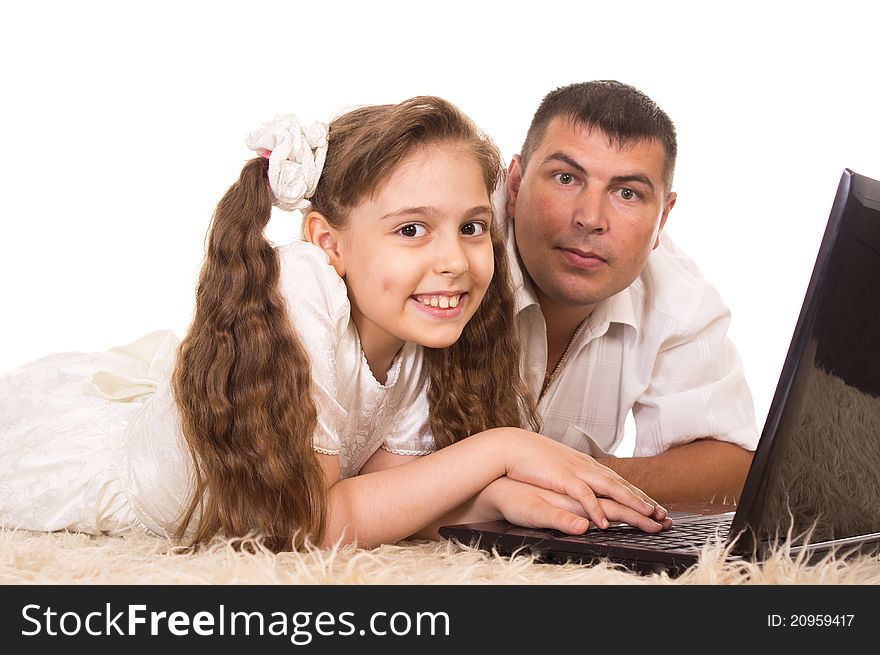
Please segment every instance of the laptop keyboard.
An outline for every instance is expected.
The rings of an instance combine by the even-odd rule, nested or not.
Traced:
[[[585,543],[625,545],[644,545],[657,550],[666,550],[699,549],[708,541],[713,541],[717,538],[726,539],[732,522],[732,514],[701,517],[676,524],[660,533],[646,533],[629,526],[615,526],[605,530],[591,529],[583,535],[576,536],[566,535],[567,539],[583,540]]]

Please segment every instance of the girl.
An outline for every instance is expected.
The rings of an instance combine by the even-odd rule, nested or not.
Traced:
[[[0,380],[0,396],[5,400],[0,427],[0,519],[7,526],[46,530],[116,531],[131,524],[201,545],[216,536],[259,535],[271,549],[354,541],[365,547],[434,531],[447,517],[505,516],[523,523],[582,533],[590,519],[604,527],[609,516],[656,532],[666,511],[589,457],[522,428],[537,429],[535,412],[519,374],[519,349],[512,318],[513,303],[502,240],[494,227],[490,197],[502,171],[497,150],[455,106],[435,97],[418,97],[396,105],[364,107],[339,117],[329,126],[302,127],[289,115],[249,135],[249,146],[257,152],[215,210],[197,290],[193,323],[179,347],[171,333],[155,333],[129,346],[98,355],[58,354],[14,371]],[[286,209],[306,209],[303,240],[276,249],[262,235],[274,204]]]

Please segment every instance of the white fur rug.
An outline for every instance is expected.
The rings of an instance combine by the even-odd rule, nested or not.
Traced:
[[[794,559],[783,549],[761,564],[724,564],[722,547],[706,547],[697,565],[673,580],[665,574],[639,575],[622,570],[605,563],[592,566],[548,564],[534,561],[531,556],[502,557],[447,542],[409,541],[368,550],[347,547],[326,550],[316,549],[301,553],[242,552],[221,541],[197,554],[179,554],[168,541],[134,532],[116,537],[75,534],[0,530],[0,584],[359,584],[513,584],[729,585],[806,584],[880,584],[880,556],[866,556],[845,562],[831,559],[815,565]]]

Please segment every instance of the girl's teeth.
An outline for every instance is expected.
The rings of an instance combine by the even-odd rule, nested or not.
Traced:
[[[418,299],[423,305],[439,308],[456,308],[460,301],[460,296],[423,296]]]

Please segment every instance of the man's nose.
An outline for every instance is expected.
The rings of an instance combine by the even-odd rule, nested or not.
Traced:
[[[573,222],[577,227],[591,233],[602,233],[608,230],[608,211],[605,195],[598,190],[594,190],[587,188],[580,194],[574,207]]]

